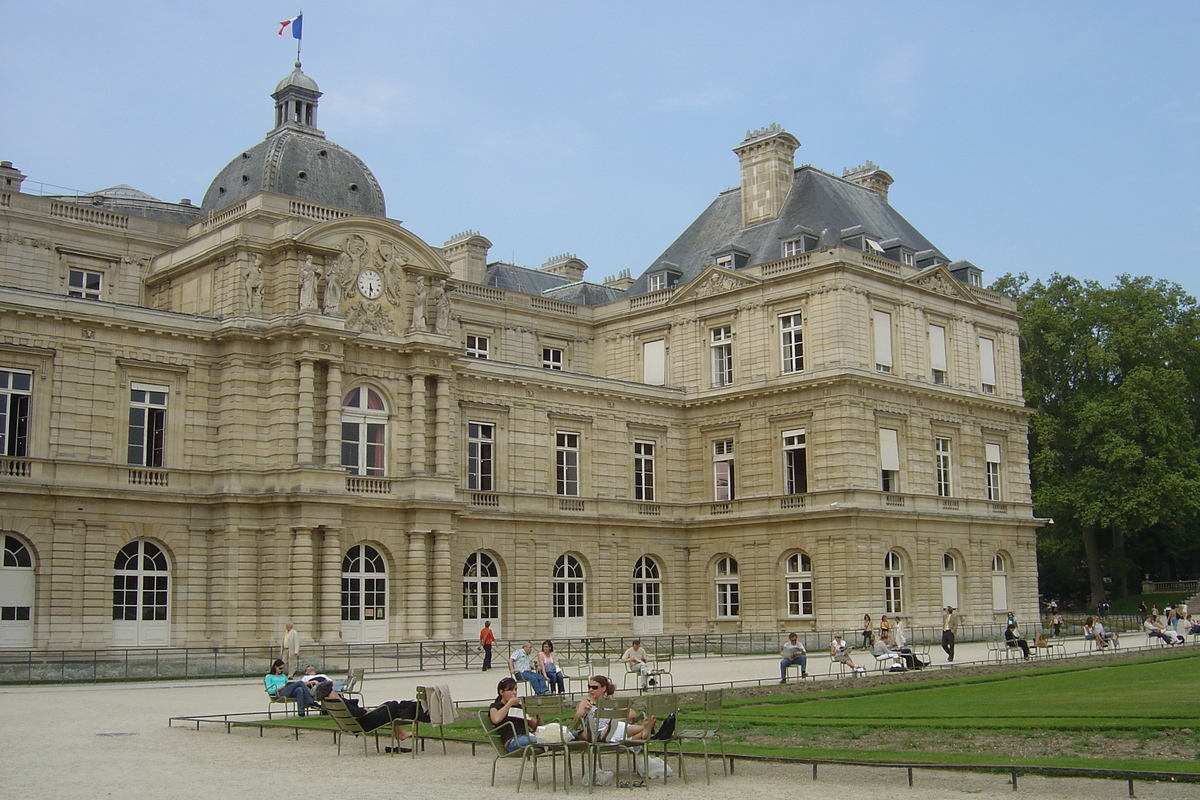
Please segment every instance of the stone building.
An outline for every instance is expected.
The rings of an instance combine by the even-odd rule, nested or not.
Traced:
[[[254,645],[275,639],[285,618],[320,643],[474,637],[485,618],[504,636],[527,637],[827,629],[885,613],[928,625],[949,602],[977,622],[1037,613],[1036,567],[1014,302],[982,288],[978,268],[946,257],[887,204],[891,176],[871,163],[839,177],[792,161],[799,142],[776,125],[750,134],[735,148],[742,177],[641,273],[588,283],[585,262],[566,253],[535,269],[488,261],[489,240],[471,231],[432,247],[385,214],[384,194],[367,166],[317,128],[319,89],[298,67],[275,90],[275,129],[219,172],[199,205],[164,202],[125,186],[80,196],[34,194],[12,163],[0,164],[0,584],[0,645],[39,648]]]

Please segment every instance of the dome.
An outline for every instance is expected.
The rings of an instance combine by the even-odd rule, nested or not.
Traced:
[[[267,191],[365,216],[386,216],[382,190],[369,168],[350,151],[328,140],[316,126],[317,99],[322,95],[315,82],[302,72],[298,61],[295,70],[278,83],[274,93],[276,126],[266,139],[232,159],[210,184],[202,203],[203,212],[210,213],[228,207],[259,191]]]

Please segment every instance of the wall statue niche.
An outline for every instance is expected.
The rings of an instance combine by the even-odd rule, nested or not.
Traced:
[[[299,310],[304,311],[312,311],[318,308],[317,296],[317,283],[322,274],[321,268],[315,264],[312,254],[306,254],[299,275]]]
[[[450,331],[452,306],[449,295],[452,290],[445,279],[439,279],[435,284],[432,298],[435,310],[434,332],[448,335]]]
[[[262,314],[264,279],[262,261],[262,256],[258,254],[253,254],[243,273],[243,287],[246,307],[249,314],[258,316]]]
[[[426,279],[423,274],[418,273],[413,276],[413,302],[411,314],[411,323],[410,330],[417,331],[428,331],[427,314],[427,305],[428,299]]]

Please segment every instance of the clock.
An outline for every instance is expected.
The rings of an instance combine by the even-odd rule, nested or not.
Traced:
[[[376,299],[382,294],[382,279],[380,274],[376,271],[372,269],[365,269],[359,273],[357,284],[360,293],[365,297],[369,299]]]

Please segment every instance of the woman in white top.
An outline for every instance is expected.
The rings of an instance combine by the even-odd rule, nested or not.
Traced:
[[[865,668],[855,665],[849,656],[852,647],[842,638],[842,634],[836,633],[833,640],[830,645],[829,651],[832,659],[837,662],[847,664],[856,674],[865,674]]]
[[[541,645],[541,649],[538,655],[538,661],[540,668],[548,683],[550,692],[565,693],[564,676],[557,664],[557,655],[554,650],[553,643],[549,640],[544,640]]]

